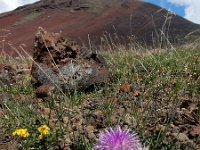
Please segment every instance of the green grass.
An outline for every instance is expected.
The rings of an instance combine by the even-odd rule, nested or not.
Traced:
[[[166,49],[160,53],[159,52],[153,53],[146,50],[141,50],[133,51],[129,50],[123,51],[107,51],[101,52],[106,58],[114,78],[114,82],[97,88],[98,89],[91,93],[77,93],[71,96],[64,96],[58,93],[53,95],[51,99],[46,101],[42,101],[35,98],[34,93],[34,89],[31,85],[20,87],[16,86],[8,87],[3,87],[0,89],[1,93],[5,92],[11,94],[12,98],[0,102],[1,103],[0,108],[6,112],[5,116],[0,118],[0,125],[2,126],[10,133],[17,128],[22,127],[29,129],[37,128],[38,125],[45,124],[51,127],[52,131],[51,140],[47,141],[51,149],[56,146],[55,141],[64,142],[63,139],[68,133],[72,125],[64,123],[62,118],[65,113],[69,111],[68,116],[79,114],[76,111],[79,105],[80,109],[86,107],[81,107],[86,100],[90,101],[92,107],[88,109],[88,116],[97,110],[101,111],[105,119],[103,128],[112,126],[121,125],[120,119],[123,123],[124,114],[129,113],[134,118],[136,123],[133,125],[128,125],[129,128],[138,132],[144,145],[150,146],[150,149],[155,150],[162,150],[183,149],[187,145],[184,143],[178,144],[176,138],[167,138],[168,131],[170,130],[170,124],[174,121],[177,108],[183,100],[188,99],[195,102],[200,96],[200,76],[200,47],[185,47],[173,49]],[[78,137],[80,138],[74,137],[73,145],[76,149],[85,150],[91,149],[95,141],[86,141],[83,134]],[[135,97],[133,101],[132,93],[120,93],[118,90],[119,84],[127,83],[131,84],[132,92],[139,91],[139,96]],[[123,111],[123,113],[116,122],[112,122],[112,116],[117,110],[121,109],[120,105],[125,105],[126,102],[128,105],[128,109]],[[46,115],[42,115],[37,111],[42,108],[50,108],[51,111]],[[165,126],[164,130],[158,131],[154,129],[159,125]],[[24,97],[24,100],[14,100],[17,95]],[[162,110],[166,110],[168,115],[169,116],[162,116]],[[108,100],[113,100],[118,99],[118,103],[113,103]],[[52,121],[51,114],[52,112],[55,116],[54,121]],[[38,145],[32,141],[33,145]],[[92,105],[95,106],[93,111]],[[200,110],[197,115],[200,115]]]
[[[27,23],[31,21],[32,21],[44,13],[42,12],[32,11],[32,12],[28,14],[24,17],[18,21],[13,24],[12,27],[13,27]]]

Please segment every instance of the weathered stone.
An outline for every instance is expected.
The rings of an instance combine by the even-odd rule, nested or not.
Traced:
[[[0,65],[0,83],[2,83],[8,85],[14,84],[16,81],[15,76],[16,78],[16,70],[10,66],[8,65]]]
[[[190,133],[193,137],[198,136],[200,135],[200,126],[197,126],[193,127],[191,132]]]
[[[64,124],[68,124],[69,122],[69,118],[67,117],[63,117],[63,120]]]
[[[41,85],[43,86],[39,86],[36,90],[36,94],[38,98],[42,97],[46,97],[51,96],[53,91],[54,87],[50,85]]]
[[[119,90],[119,92],[127,92],[127,93],[131,92],[131,85],[128,83],[122,83],[124,84],[120,84],[118,88]]]
[[[130,126],[135,127],[137,126],[137,122],[135,118],[129,114],[126,114],[124,118],[124,123]]]
[[[93,52],[88,51],[86,48],[81,46],[74,41],[69,39],[64,39],[60,34],[56,33],[50,33],[41,28],[40,27],[38,33],[36,34],[35,45],[35,51],[33,56],[34,60],[32,71],[32,75],[34,79],[35,86],[47,85],[51,85],[61,90],[69,92],[76,91],[84,90],[88,88],[97,83],[106,83],[111,80],[111,76],[108,70],[105,59],[101,56]]]
[[[29,66],[25,65],[22,66],[22,65],[15,64],[11,65],[0,64],[0,83],[2,83],[4,85],[11,85],[15,84],[24,86],[30,83],[31,79],[30,70]]]
[[[172,133],[173,136],[179,141],[184,142],[188,142],[189,140],[188,136],[184,133]]]

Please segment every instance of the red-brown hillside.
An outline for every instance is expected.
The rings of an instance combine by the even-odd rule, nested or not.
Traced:
[[[25,49],[31,53],[34,46],[34,37],[38,27],[40,26],[50,31],[57,32],[62,32],[63,36],[64,36],[80,40],[81,42],[88,43],[88,37],[90,38],[92,45],[98,45],[103,42],[103,38],[107,37],[110,42],[110,38],[115,39],[116,35],[120,38],[120,42],[127,42],[130,36],[135,37],[138,41],[150,44],[157,38],[160,37],[161,30],[164,31],[164,35],[172,42],[181,42],[185,35],[195,30],[199,29],[199,25],[195,24],[175,15],[169,13],[169,12],[151,4],[135,0],[62,0],[42,0],[33,4],[20,7],[11,12],[2,14],[0,16],[0,36],[4,35],[9,32],[1,29],[9,30],[10,34],[8,35],[6,40],[11,42],[16,47],[23,43],[28,47]],[[6,41],[5,49],[6,53],[14,53]],[[0,46],[2,46],[2,39],[0,39]]]

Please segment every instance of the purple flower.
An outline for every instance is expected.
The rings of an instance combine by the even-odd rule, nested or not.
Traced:
[[[122,131],[120,127],[117,127],[117,128],[113,130],[111,127],[110,129],[105,131],[106,132],[101,133],[99,139],[97,140],[97,144],[95,145],[94,150],[141,150],[142,148],[142,146],[139,139],[137,135],[137,133],[130,133],[130,131],[129,129]]]

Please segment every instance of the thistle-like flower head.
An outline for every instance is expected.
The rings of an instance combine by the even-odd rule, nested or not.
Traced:
[[[123,130],[119,127],[118,127],[113,130],[111,127],[108,131],[107,129],[106,131],[101,133],[99,139],[97,140],[97,144],[95,145],[94,150],[141,150],[142,148],[142,146],[138,137],[136,133],[132,132],[132,134],[129,129],[121,131]]]

